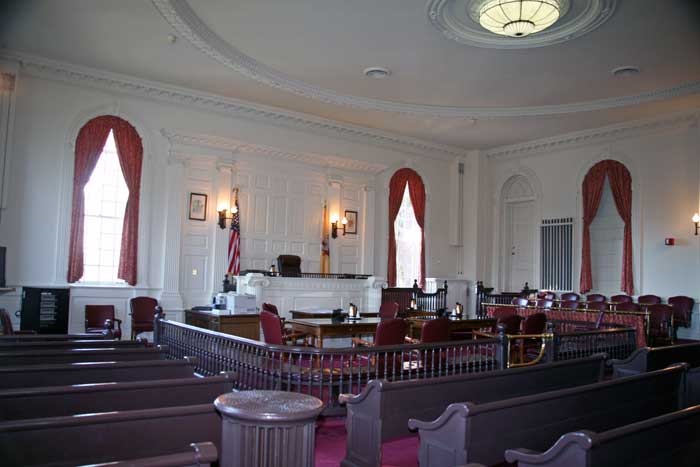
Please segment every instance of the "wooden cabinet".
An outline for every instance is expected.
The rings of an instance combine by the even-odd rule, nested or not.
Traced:
[[[186,324],[195,326],[215,331],[255,340],[260,340],[260,319],[258,314],[217,315],[206,311],[185,310],[185,320]]]

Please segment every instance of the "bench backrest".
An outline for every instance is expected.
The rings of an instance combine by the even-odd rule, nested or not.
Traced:
[[[200,404],[213,402],[219,395],[233,391],[234,380],[226,375],[205,378],[192,378],[111,383],[101,383],[72,386],[55,386],[20,389],[0,390],[0,420],[13,420],[62,416],[87,413],[93,413]]]
[[[78,340],[96,340],[98,339],[113,340],[114,336],[92,333],[80,333],[76,334],[22,334],[0,335],[0,342],[28,342],[55,341]]]
[[[507,451],[505,457],[508,462],[518,462],[518,467],[615,467],[619,466],[638,467],[694,467],[698,465],[697,453],[700,448],[700,437],[696,436],[700,429],[700,405],[598,433],[587,431],[568,433],[560,438],[553,446],[544,453],[532,453],[517,449]]]
[[[183,360],[158,360],[131,362],[105,362],[20,366],[0,367],[0,389],[23,388],[41,386],[61,386],[75,384],[130,381],[138,381],[152,379],[166,379],[195,377],[195,368],[197,361],[193,358],[187,358]]]
[[[60,363],[93,362],[122,361],[154,360],[167,358],[167,348],[148,348],[103,348],[99,349],[89,348],[52,349],[9,351],[0,351],[0,366],[28,365]]]
[[[221,451],[221,419],[213,404],[161,408],[110,413],[86,414],[80,417],[58,417],[6,422],[0,422],[0,450],[3,454],[3,466],[27,466],[51,463],[63,465],[102,462],[123,458],[127,455],[134,458],[152,456],[181,451],[192,443],[210,441]]]
[[[109,340],[63,340],[61,341],[38,341],[16,342],[8,342],[0,341],[0,352],[11,351],[40,350],[49,350],[67,348],[143,348],[146,346],[146,341],[131,341],[127,340],[123,341]]]
[[[218,454],[216,446],[210,442],[203,442],[201,443],[193,443],[185,450],[181,452],[136,459],[132,458],[104,463],[92,464],[82,467],[151,467],[155,466],[164,467],[207,467],[218,460]]]
[[[661,369],[673,364],[682,362],[686,363],[692,368],[700,367],[700,343],[694,343],[655,348],[645,347],[638,349],[626,359],[622,360],[612,360],[613,372],[614,376],[626,376],[643,372]]]
[[[503,462],[504,450],[515,447],[523,447],[534,450],[544,450],[556,441],[564,433],[584,427],[591,430],[602,431],[674,411],[683,407],[685,395],[685,376],[687,365],[676,365],[666,369],[594,384],[483,404],[476,404],[469,402],[451,404],[438,420],[427,423],[411,420],[408,426],[420,429],[421,441],[420,461],[422,466],[452,465],[469,462],[479,462],[489,465]]]

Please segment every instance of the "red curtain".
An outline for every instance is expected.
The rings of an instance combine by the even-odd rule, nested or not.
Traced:
[[[583,182],[582,188],[583,206],[583,229],[580,286],[581,293],[588,293],[593,287],[591,264],[590,237],[590,226],[597,212],[600,203],[606,175],[608,178],[618,211],[625,224],[623,246],[621,288],[627,294],[632,295],[633,289],[632,260],[631,211],[632,198],[631,185],[631,176],[624,165],[614,160],[605,160],[596,164],[590,169]]]
[[[96,165],[110,131],[113,131],[122,172],[129,191],[124,220],[121,244],[121,252],[118,277],[135,286],[137,273],[136,265],[137,261],[138,225],[141,168],[143,151],[141,139],[132,125],[117,116],[100,116],[91,120],[82,127],[76,140],[75,154],[71,230],[69,249],[68,283],[77,282],[83,275],[84,195],[83,191]]]
[[[424,233],[425,203],[425,189],[421,177],[413,170],[408,168],[404,168],[397,171],[392,177],[390,181],[389,198],[389,225],[388,258],[387,277],[390,287],[396,286],[396,244],[394,224],[400,208],[406,186],[408,183],[410,200],[413,205],[416,220],[421,229],[421,275],[419,284],[423,289],[425,282],[425,242]]]

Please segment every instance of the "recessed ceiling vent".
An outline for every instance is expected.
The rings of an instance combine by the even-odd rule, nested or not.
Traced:
[[[381,67],[369,67],[364,70],[364,73],[367,77],[375,79],[383,79],[388,77],[392,73],[388,69]]]
[[[640,74],[640,68],[635,66],[622,66],[620,67],[614,68],[611,72],[614,76],[619,77],[634,76]]]

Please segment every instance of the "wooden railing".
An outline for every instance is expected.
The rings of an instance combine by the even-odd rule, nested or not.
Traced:
[[[382,289],[382,296],[381,303],[391,303],[395,302],[399,304],[399,309],[404,310],[409,309],[411,305],[411,300],[415,300],[416,304],[416,309],[423,311],[437,312],[447,307],[447,293],[448,287],[445,280],[443,287],[438,289],[433,293],[427,293],[420,289],[415,280],[413,287],[392,287]]]

